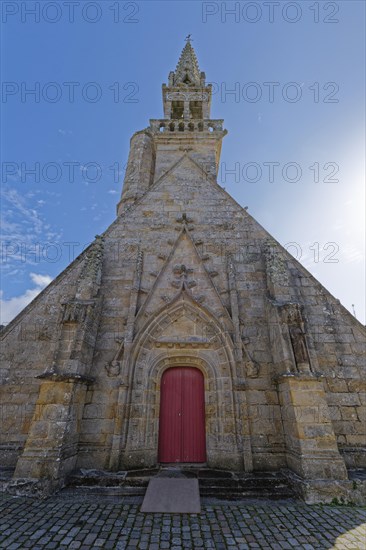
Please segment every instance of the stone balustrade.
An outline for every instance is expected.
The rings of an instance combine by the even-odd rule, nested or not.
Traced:
[[[188,120],[178,119],[150,119],[150,128],[154,133],[187,132],[208,132],[212,133],[225,131],[223,129],[223,119],[217,119],[214,120],[210,119],[192,119]]]

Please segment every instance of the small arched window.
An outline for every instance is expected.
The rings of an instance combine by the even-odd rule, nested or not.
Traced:
[[[190,109],[190,117],[194,119],[201,119],[203,118],[203,114],[202,101],[190,101],[189,107]]]
[[[184,112],[184,102],[182,101],[172,101],[172,107],[171,114],[171,118],[175,119],[179,119],[183,118]]]

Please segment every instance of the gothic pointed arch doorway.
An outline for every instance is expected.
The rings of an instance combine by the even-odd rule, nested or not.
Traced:
[[[201,463],[206,462],[205,408],[204,391],[204,378],[202,373],[199,369],[191,367],[171,367],[162,374],[159,425],[159,450],[158,454],[160,463]]]

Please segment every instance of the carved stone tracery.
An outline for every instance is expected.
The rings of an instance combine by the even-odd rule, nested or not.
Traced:
[[[174,100],[195,101],[208,101],[209,97],[208,93],[204,92],[189,92],[178,91],[174,92],[170,92],[166,94],[166,99],[169,100]]]

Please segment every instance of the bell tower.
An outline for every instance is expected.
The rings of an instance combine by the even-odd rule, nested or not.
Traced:
[[[211,84],[206,84],[206,78],[205,73],[200,71],[196,54],[191,43],[189,34],[179,59],[175,70],[169,73],[168,84],[162,84],[162,94],[164,118],[160,119],[151,119],[149,127],[134,134],[131,140],[130,151],[121,199],[117,206],[118,215],[122,214],[126,208],[147,192],[150,187],[177,162],[186,154],[202,167],[204,177],[211,176],[216,179],[220,159],[222,139],[226,135],[227,131],[223,129],[223,119],[210,119],[212,88]]]
[[[175,71],[170,71],[168,79],[168,85],[163,84],[162,88],[164,119],[150,119],[150,127],[156,138],[156,157],[155,182],[165,170],[167,161],[173,162],[178,160],[184,152],[189,153],[192,158],[202,166],[203,170],[216,178],[220,158],[222,138],[226,135],[227,131],[223,129],[223,119],[210,119],[212,84],[206,84],[206,74],[200,71],[196,54],[191,43],[190,35],[188,35]]]
[[[164,116],[167,120],[178,121],[178,131],[179,129],[179,121],[185,121],[194,125],[194,121],[210,120],[210,113],[212,89],[211,85],[206,85],[205,80],[206,76],[204,72],[200,72],[196,55],[190,41],[190,37],[187,37],[187,42],[182,52],[175,71],[169,73],[168,87],[163,83],[163,94]]]

